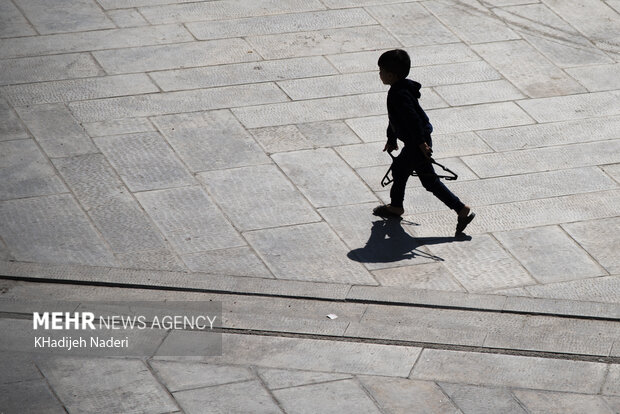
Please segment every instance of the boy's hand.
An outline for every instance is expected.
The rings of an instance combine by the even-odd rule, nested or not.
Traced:
[[[386,143],[385,148],[384,146],[383,152],[388,151],[386,152],[390,153],[393,151],[398,150],[398,144],[394,144]]]
[[[426,143],[423,143],[419,145],[419,147],[422,152],[427,159],[431,159],[432,152],[433,152],[431,147]]]

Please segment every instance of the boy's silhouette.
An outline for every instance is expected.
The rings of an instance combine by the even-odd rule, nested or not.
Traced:
[[[446,205],[458,214],[456,230],[457,235],[461,234],[465,228],[476,215],[470,211],[470,207],[462,203],[440,180],[434,170],[431,162],[432,146],[431,134],[433,129],[427,116],[419,104],[421,84],[411,80],[407,79],[411,65],[410,57],[405,50],[395,49],[382,54],[378,61],[380,77],[383,83],[390,86],[387,98],[387,105],[389,122],[387,130],[387,142],[383,150],[391,152],[398,149],[397,138],[403,142],[403,148],[398,156],[394,160],[392,166],[393,183],[390,193],[391,203],[377,207],[372,211],[376,216],[400,216],[404,213],[403,204],[406,183],[411,173],[415,171],[425,189],[431,192]]]

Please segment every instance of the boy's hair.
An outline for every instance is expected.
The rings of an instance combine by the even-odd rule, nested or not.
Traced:
[[[394,49],[384,53],[379,57],[378,66],[383,69],[398,76],[401,80],[407,77],[409,73],[411,65],[410,57],[406,51],[399,49]]]

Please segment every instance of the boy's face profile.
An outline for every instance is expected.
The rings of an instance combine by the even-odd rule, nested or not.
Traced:
[[[391,85],[397,81],[398,77],[393,73],[388,71],[381,67],[379,67],[379,75],[382,82],[386,85]]]

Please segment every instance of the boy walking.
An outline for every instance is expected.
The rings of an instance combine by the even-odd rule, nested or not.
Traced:
[[[392,167],[393,184],[390,193],[391,203],[377,207],[373,210],[373,214],[384,217],[391,216],[401,217],[404,212],[403,203],[406,183],[412,172],[416,172],[422,184],[427,191],[431,192],[448,207],[458,213],[456,235],[460,235],[475,216],[468,206],[464,205],[440,180],[434,170],[431,162],[432,148],[431,134],[433,129],[427,116],[419,104],[420,92],[421,85],[414,81],[407,79],[411,65],[410,57],[405,50],[395,49],[382,54],[378,61],[380,77],[383,83],[390,86],[387,98],[387,104],[389,123],[387,130],[387,142],[383,150],[390,153],[398,148],[397,138],[403,142],[403,149],[393,162]]]

